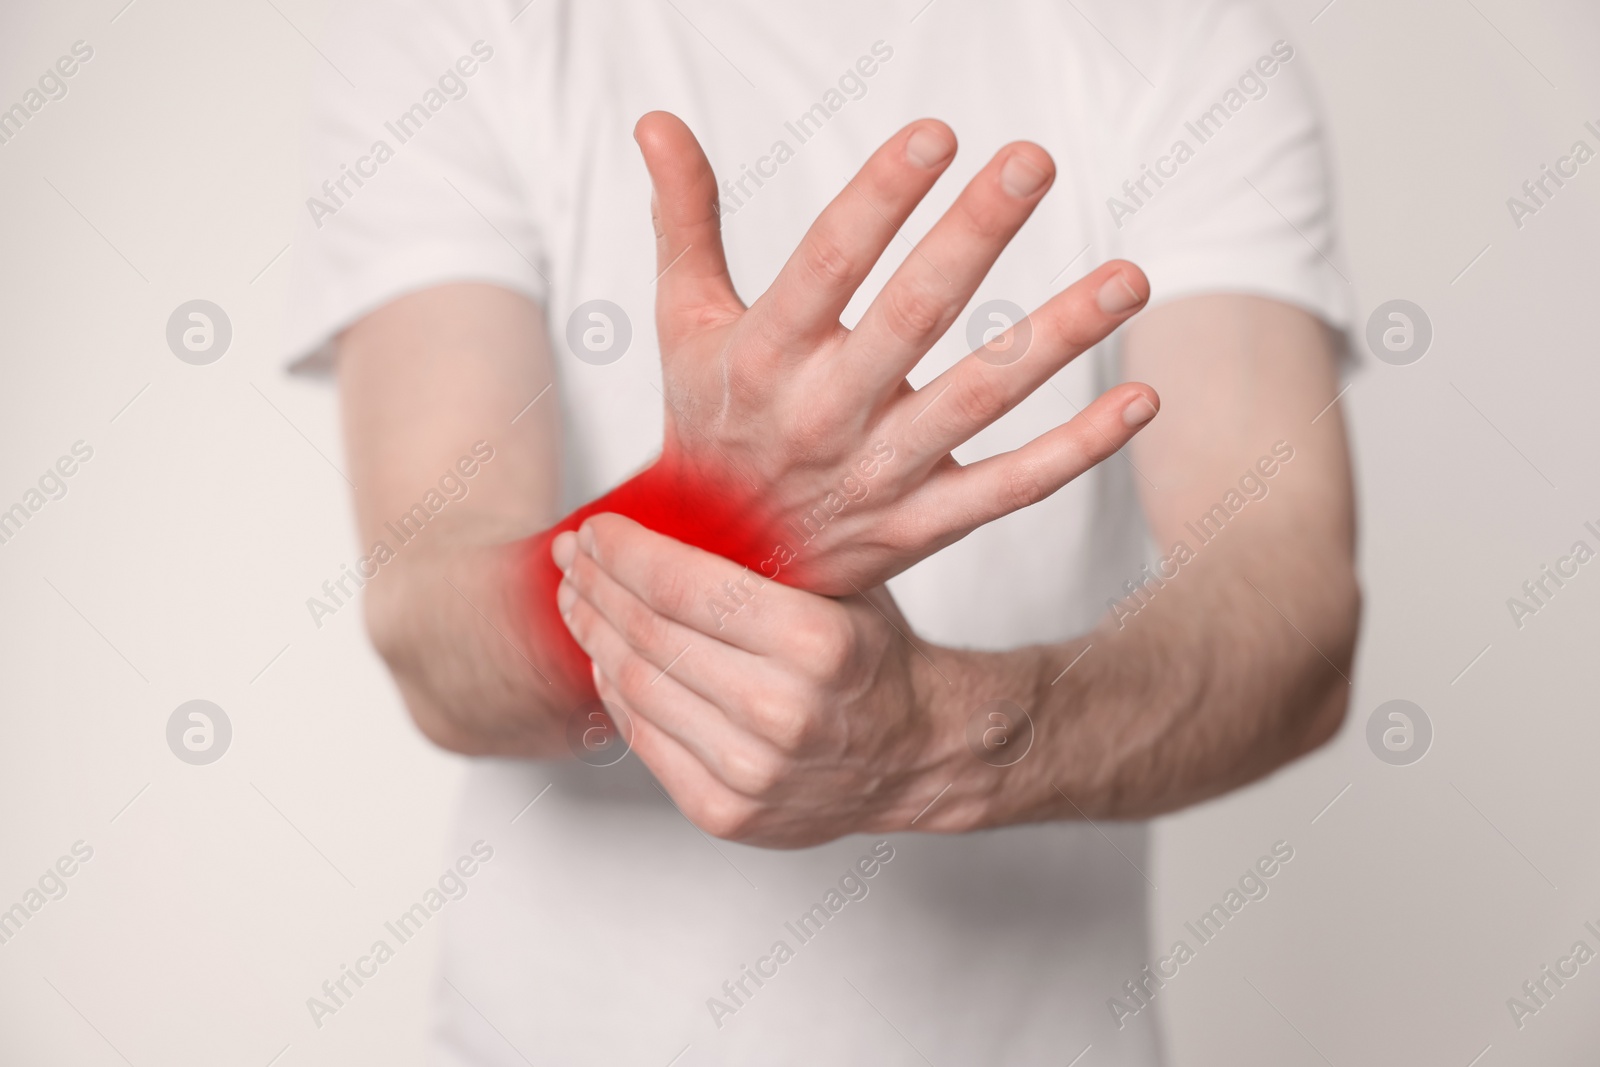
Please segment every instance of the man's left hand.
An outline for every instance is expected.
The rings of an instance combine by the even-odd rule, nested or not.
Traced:
[[[849,833],[905,829],[952,778],[957,762],[971,763],[959,726],[939,721],[927,689],[945,685],[929,655],[936,651],[915,637],[884,587],[837,599],[800,591],[647,529],[620,515],[602,514],[556,539],[552,555],[564,574],[557,601],[569,631],[593,661],[596,686],[603,701],[621,706],[630,722],[617,724],[636,751],[692,823],[719,837],[770,847],[807,847]]]

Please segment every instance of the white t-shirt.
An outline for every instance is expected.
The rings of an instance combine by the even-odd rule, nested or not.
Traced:
[[[571,507],[593,498],[646,463],[661,443],[662,409],[652,315],[655,267],[647,178],[630,131],[646,110],[671,109],[693,127],[724,184],[724,234],[734,280],[748,301],[767,286],[812,219],[883,139],[917,116],[944,118],[962,140],[958,161],[904,230],[914,242],[998,147],[1017,138],[1042,143],[1060,168],[1056,185],[974,297],[1032,308],[1107,257],[1129,257],[1149,273],[1156,302],[1207,291],[1244,291],[1276,297],[1344,326],[1347,292],[1333,263],[1335,234],[1322,132],[1301,56],[1254,5],[1207,0],[810,1],[790,4],[696,0],[413,0],[349,14],[315,124],[290,342],[298,367],[315,367],[333,333],[403,293],[458,279],[496,282],[545,306],[564,426],[564,498]],[[1066,1064],[1088,1046],[1094,1067],[1160,1063],[1155,1012],[1143,1011],[1119,1028],[1107,1002],[1168,947],[1146,944],[1146,833],[1140,824],[1046,823],[957,836],[851,837],[804,851],[768,851],[712,840],[688,824],[633,757],[606,769],[573,762],[477,761],[460,806],[459,837],[495,848],[467,898],[449,907],[432,1042],[433,1062],[446,1065],[587,1064]],[[1048,500],[978,531],[890,583],[911,624],[935,642],[991,649],[1062,639],[1090,627],[1147,556],[1133,470],[1116,457]],[[963,461],[1015,447],[1067,419],[1118,376],[1114,343],[1086,354],[956,455]],[[611,360],[568,344],[574,309],[598,299],[621,308],[632,334],[625,352]],[[968,351],[966,314],[912,377],[920,385]],[[910,245],[897,242],[844,317],[852,324]]]

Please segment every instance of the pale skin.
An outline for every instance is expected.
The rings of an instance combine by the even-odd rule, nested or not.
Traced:
[[[892,438],[906,459],[868,499],[898,505],[844,511],[837,538],[819,545],[816,589],[794,589],[609,514],[555,540],[561,618],[592,661],[592,684],[623,720],[634,750],[691,821],[720,837],[771,847],[803,847],[855,832],[956,832],[1048,819],[1150,817],[1255,780],[1330,738],[1344,718],[1359,611],[1349,457],[1336,394],[1334,338],[1307,312],[1265,298],[1228,294],[1190,297],[1140,313],[1149,290],[1136,266],[1108,263],[1030,315],[1034,338],[1024,358],[1001,369],[970,357],[919,392],[904,375],[964,308],[974,286],[1049,186],[1054,165],[1036,144],[1004,148],[902,266],[852,332],[837,317],[902,220],[950,161],[954,136],[939,122],[918,121],[887,142],[808,232],[788,267],[748,309],[732,291],[715,232],[714,181],[689,132],[668,115],[643,119],[637,135],[653,178],[661,287],[657,296],[669,443],[705,450],[707,437],[784,490],[783,507],[806,505],[874,440]],[[409,295],[369,315],[340,338],[339,369],[358,520],[368,541],[478,438],[496,447],[473,486],[367,587],[367,624],[421,730],[439,745],[463,753],[566,758],[566,716],[590,694],[527,648],[515,582],[518,542],[556,522],[559,431],[549,399],[510,421],[553,378],[543,319],[531,301],[490,286],[461,284]],[[1280,440],[1295,451],[1253,503],[1135,615],[1068,641],[993,653],[934,646],[914,634],[882,582],[982,523],[1044,497],[1126,444],[1156,545],[1171,546]],[[1016,452],[961,468],[947,452],[1133,315],[1122,337],[1128,382],[1092,401],[1077,418]],[[1033,747],[1020,763],[997,769],[967,747],[968,719],[995,698],[1023,707],[1035,725]],[[756,396],[793,406],[787,434],[749,432]],[[729,581],[746,591],[739,611],[714,616],[706,600]],[[859,378],[836,388],[847,355]]]

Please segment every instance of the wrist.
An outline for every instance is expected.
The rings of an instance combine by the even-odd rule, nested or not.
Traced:
[[[987,670],[986,653],[933,645],[912,636],[913,648],[909,656],[913,698],[917,713],[924,724],[924,742],[918,755],[923,771],[907,796],[909,828],[923,832],[964,833],[992,824],[992,769],[985,766],[975,757],[968,740],[969,721],[982,699],[974,694],[985,688],[982,679]]]
[[[582,700],[595,698],[589,662],[561,618],[555,600],[562,575],[551,556],[552,543],[559,534],[578,529],[589,517],[603,513],[621,514],[658,533],[758,570],[764,565],[767,521],[756,490],[723,468],[709,469],[672,448],[643,470],[600,497],[579,508],[548,529],[520,543],[517,586],[521,591],[522,632],[542,663],[547,663]],[[767,578],[776,576],[770,564],[762,572]]]
[[[577,509],[549,531],[552,535],[579,527],[590,516],[606,512],[624,515],[653,531],[759,571],[766,562],[765,577],[775,578],[774,567],[763,558],[769,554],[774,530],[778,525],[763,492],[749,479],[722,463],[709,465],[685,454],[681,449],[671,447],[646,468],[597,499]]]
[[[921,668],[913,671],[919,706],[929,722],[929,799],[949,785],[938,803],[915,821],[914,829],[936,832],[968,832],[1055,817],[1062,798],[1054,789],[1046,744],[1054,725],[1041,714],[1053,675],[1048,647],[1034,647],[998,652],[920,646],[929,659],[916,656]]]

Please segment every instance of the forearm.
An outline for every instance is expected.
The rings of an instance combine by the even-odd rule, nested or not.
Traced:
[[[752,493],[718,471],[691,469],[675,458],[665,457],[539,534],[506,542],[485,517],[430,531],[429,541],[394,561],[368,592],[367,621],[374,643],[390,666],[415,721],[440,746],[463,753],[555,758],[568,755],[564,729],[570,714],[595,697],[589,662],[558,615],[555,590],[561,576],[549,553],[554,537],[602,511],[624,514],[658,531],[777,578],[771,527]]]
[[[1153,383],[1170,402],[1132,450],[1147,521],[1166,562],[1149,575],[1127,575],[1139,588],[1092,633],[1061,647],[1036,649],[1020,693],[1038,725],[1037,750],[1000,780],[995,819],[1145,817],[1194,803],[1261,777],[1331,736],[1341,722],[1348,695],[1360,600],[1354,575],[1355,519],[1348,449],[1338,407],[1337,339],[1306,311],[1260,297],[1216,294],[1168,302],[1134,324],[1125,340],[1124,370]]]
[[[501,544],[439,529],[437,536],[396,558],[367,589],[365,621],[374,646],[389,666],[414,721],[428,738],[443,748],[463,754],[555,758],[568,756],[565,733],[567,715],[593,693],[587,670],[573,672],[549,647],[532,640],[522,597],[526,559],[523,541]]]
[[[365,317],[339,337],[337,362],[348,463],[361,542],[382,565],[363,590],[366,624],[374,646],[389,665],[414,720],[428,737],[443,747],[462,753],[534,756],[565,756],[564,723],[590,685],[586,674],[575,678],[529,640],[521,592],[524,555],[515,548],[557,516],[560,411],[546,398],[553,373],[542,310],[525,297],[485,283],[456,283],[405,295]]]
[[[1136,615],[1110,618],[1088,635],[1063,643],[989,655],[946,650],[930,653],[949,683],[936,679],[924,688],[951,735],[987,700],[1008,699],[1027,711],[1033,723],[1032,749],[1015,765],[992,768],[973,758],[961,768],[969,788],[953,790],[949,827],[969,828],[1060,818],[1145,818],[1181,808],[1253,781],[1320,744],[1337,730],[1346,706],[1359,607],[1358,591],[1349,567],[1329,565],[1315,553],[1213,545],[1147,599]]]

